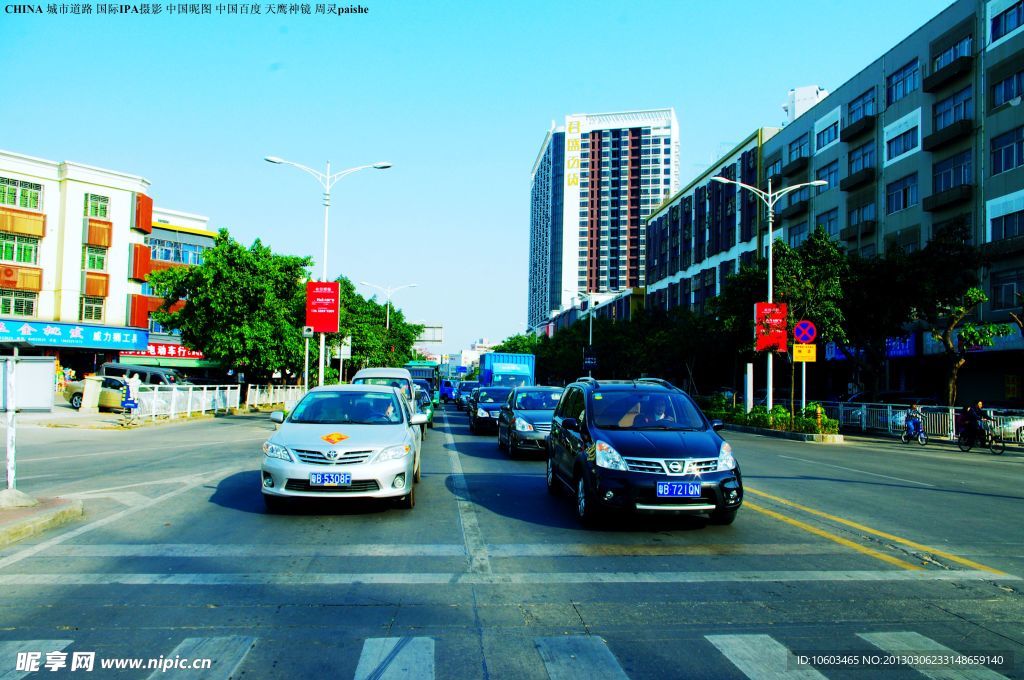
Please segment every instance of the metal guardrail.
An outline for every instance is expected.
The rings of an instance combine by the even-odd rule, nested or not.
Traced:
[[[856,430],[863,432],[883,432],[897,437],[904,429],[906,414],[911,405],[897,404],[882,404],[851,402],[822,402],[822,406],[827,416],[838,420],[841,429]],[[921,406],[924,417],[924,429],[930,436],[944,438],[950,441],[955,441],[957,436],[957,428],[962,426],[957,417],[958,407]],[[1009,443],[1024,444],[1024,413],[1005,415],[994,415],[993,410],[987,408],[985,412],[994,419],[994,430],[998,433]]]
[[[216,413],[222,411],[226,413],[232,408],[238,408],[240,404],[240,385],[141,385],[137,399],[138,406],[135,415],[140,418],[147,418],[154,420],[159,417],[166,417],[171,419],[209,412]]]
[[[304,386],[286,385],[259,385],[249,384],[247,388],[246,405],[251,407],[283,404],[288,411],[304,396],[307,390]]]

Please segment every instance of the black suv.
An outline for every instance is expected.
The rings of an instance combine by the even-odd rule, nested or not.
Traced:
[[[591,524],[603,510],[611,509],[662,512],[709,513],[712,524],[732,524],[743,499],[742,475],[729,445],[717,433],[722,421],[709,421],[686,393],[663,380],[605,381],[583,378],[567,387],[553,415],[546,474],[548,491],[554,494],[564,485],[574,493],[576,517],[584,524]]]

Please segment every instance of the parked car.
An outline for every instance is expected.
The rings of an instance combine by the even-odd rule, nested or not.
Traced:
[[[174,368],[148,366],[110,362],[106,362],[100,366],[97,374],[106,377],[122,377],[127,379],[138,373],[142,384],[161,385],[189,384],[189,380],[185,378]]]
[[[120,410],[124,392],[127,387],[127,382],[124,378],[114,377],[102,377],[98,406],[101,410],[105,409]],[[75,410],[81,409],[84,390],[84,380],[67,382],[62,393],[64,397]]]
[[[435,408],[434,403],[425,391],[417,385],[415,392],[416,403],[418,408],[418,412],[422,413],[427,416],[427,421],[424,426],[423,433],[425,437],[425,428],[433,428],[433,423]]]
[[[401,507],[412,509],[415,504],[415,483],[420,480],[421,428],[427,421],[425,414],[415,413],[399,389],[381,385],[360,384],[318,387],[308,392],[287,417],[280,410],[271,414],[271,419],[281,426],[264,444],[261,470],[261,489],[268,512],[278,511],[289,498],[386,498],[399,500]]]
[[[473,389],[477,388],[479,385],[479,381],[462,381],[457,385],[455,396],[456,405],[459,410],[465,409],[469,398]]]
[[[685,392],[662,380],[606,381],[584,378],[568,385],[554,413],[548,448],[546,481],[549,492],[555,494],[566,488],[573,492],[576,518],[583,524],[592,524],[607,510],[654,512],[709,513],[712,524],[732,524],[743,501],[742,475],[730,445],[717,434],[723,422],[709,420]]]
[[[536,386],[534,387],[517,387],[511,391],[506,401],[499,410],[497,426],[498,430],[498,446],[513,457],[526,450],[546,451],[553,413],[565,388]]]
[[[500,410],[506,401],[511,390],[507,387],[481,387],[475,389],[468,409],[470,433],[478,434],[484,431],[497,431],[497,421]]]

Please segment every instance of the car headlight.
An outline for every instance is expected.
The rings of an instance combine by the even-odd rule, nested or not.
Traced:
[[[618,452],[610,445],[602,441],[597,441],[595,445],[596,461],[597,466],[609,469],[620,470],[624,471],[628,469],[625,462]]]
[[[263,451],[266,456],[276,458],[290,462],[295,462],[290,452],[286,447],[267,441],[262,446]]]
[[[378,454],[377,459],[379,461],[383,461],[401,459],[410,453],[411,449],[410,445],[399,445],[397,446],[392,446],[384,449]]]
[[[488,416],[488,412],[482,408],[478,408],[477,410],[477,414],[476,414],[478,418],[487,418]]]
[[[515,427],[516,431],[524,432],[533,431],[535,429],[532,424],[517,416],[515,419]]]
[[[731,445],[727,442],[723,442],[720,448],[717,470],[720,471],[726,471],[735,469],[736,465],[736,461],[732,454],[732,450]]]

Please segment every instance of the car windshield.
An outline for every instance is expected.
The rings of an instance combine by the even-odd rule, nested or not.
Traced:
[[[593,396],[595,426],[604,429],[659,429],[682,430],[702,430],[706,428],[705,421],[691,401],[682,394],[635,390],[619,392],[596,392]]]
[[[561,391],[527,391],[517,393],[514,408],[526,410],[554,410],[558,403],[562,393]]]
[[[481,388],[478,393],[477,398],[477,403],[482,404],[501,402],[504,402],[507,398],[511,390],[507,388]]]
[[[310,393],[297,405],[289,418],[289,422],[305,424],[397,424],[403,421],[402,409],[395,395],[381,392],[326,391]]]

